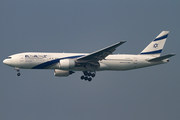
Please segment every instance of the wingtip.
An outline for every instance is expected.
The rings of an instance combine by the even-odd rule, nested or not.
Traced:
[[[177,54],[173,53],[170,53],[170,55],[175,56]]]
[[[120,43],[125,43],[127,41],[120,41]]]

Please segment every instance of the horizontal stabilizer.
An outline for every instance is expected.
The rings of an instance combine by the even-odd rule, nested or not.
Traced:
[[[169,54],[167,55],[166,55],[158,57],[148,60],[150,62],[154,62],[161,61],[165,59],[169,58],[177,54]]]

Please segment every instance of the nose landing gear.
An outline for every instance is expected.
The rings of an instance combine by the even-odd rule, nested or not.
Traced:
[[[20,73],[20,69],[15,67],[14,69],[18,72],[17,75],[18,76],[22,75]]]
[[[97,72],[84,71],[83,72],[84,75],[81,76],[81,80],[83,80],[87,81],[88,79],[89,82],[92,81],[92,77],[95,77],[96,73]]]

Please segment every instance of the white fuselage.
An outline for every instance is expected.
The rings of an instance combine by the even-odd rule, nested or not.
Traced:
[[[31,52],[27,52],[25,53],[21,53],[9,56],[9,58],[5,59],[3,62],[8,65],[12,67],[15,67],[23,69],[60,69],[59,65],[59,61],[65,59],[75,59],[86,55],[88,54],[82,53],[49,53]],[[162,61],[156,62],[148,62],[148,60],[154,58],[154,57],[147,55],[135,55],[117,54],[113,54],[115,55],[111,55],[107,56],[104,60],[99,61],[100,67],[95,70],[95,71],[110,70],[128,70],[140,68],[150,66],[165,63],[169,61],[167,59]],[[85,71],[88,69],[84,67],[77,67],[79,66],[69,69],[62,69],[64,70],[81,71]]]

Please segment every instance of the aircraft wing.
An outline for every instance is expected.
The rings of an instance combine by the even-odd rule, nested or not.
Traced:
[[[83,56],[77,59],[76,61],[81,63],[92,62],[99,62],[97,61],[102,60],[105,59],[110,53],[111,55],[113,51],[114,52],[118,46],[119,46],[126,42],[127,41],[122,41],[117,43],[102,49],[89,54],[85,56]]]

